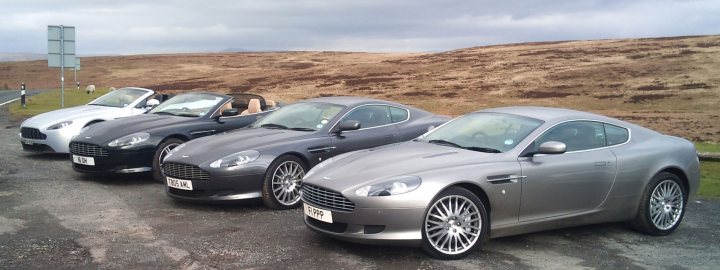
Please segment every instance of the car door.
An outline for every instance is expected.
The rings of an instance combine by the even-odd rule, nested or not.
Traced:
[[[557,141],[565,143],[568,149],[564,154],[550,155],[535,155],[531,157],[522,157],[518,159],[523,172],[521,204],[519,216],[520,222],[524,221],[583,212],[597,208],[605,199],[613,185],[617,169],[615,156],[606,146],[603,124],[591,121],[573,121],[560,124],[550,129],[538,138],[531,147],[536,147],[547,141]]]
[[[358,121],[361,128],[357,130],[347,131],[337,134],[333,134],[332,141],[333,151],[335,155],[347,152],[374,147],[397,142],[398,134],[397,125],[392,123],[389,106],[383,105],[363,105],[354,109],[341,118],[336,124],[337,125],[345,121],[350,120]]]

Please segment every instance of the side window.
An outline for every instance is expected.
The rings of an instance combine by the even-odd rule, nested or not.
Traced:
[[[609,124],[604,124],[606,136],[607,145],[610,146],[625,143],[629,138],[629,133],[627,129],[617,126]]]
[[[391,120],[388,106],[378,105],[370,105],[368,106],[364,106],[357,108],[344,117],[342,121],[350,120],[359,121],[361,129],[368,128],[390,124]]]
[[[390,112],[391,120],[392,123],[396,123],[404,121],[408,119],[408,111],[404,109],[396,107],[389,107]]]
[[[587,121],[575,121],[561,124],[554,127],[541,136],[537,141],[536,146],[548,141],[556,141],[565,143],[567,147],[567,152],[577,151],[604,147],[606,143],[604,128],[602,123]]]

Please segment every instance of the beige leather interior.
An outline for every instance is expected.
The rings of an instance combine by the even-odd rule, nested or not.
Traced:
[[[231,109],[232,109],[232,105],[231,102],[227,102],[220,110],[221,113],[226,110]]]
[[[277,106],[276,102],[272,100],[266,100],[266,104],[268,108],[273,108]]]
[[[250,99],[248,105],[248,109],[242,112],[241,115],[252,114],[262,112],[261,107],[260,100],[258,99]]]

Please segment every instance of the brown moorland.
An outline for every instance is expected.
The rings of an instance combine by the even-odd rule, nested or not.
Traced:
[[[79,73],[80,81],[102,87],[139,86],[167,92],[195,90],[259,93],[273,99],[288,101],[321,96],[355,95],[387,99],[418,106],[433,112],[454,116],[488,107],[520,105],[558,106],[589,111],[616,117],[667,133],[698,141],[720,141],[720,36],[694,36],[688,37],[526,43],[468,48],[439,53],[406,53],[400,54],[344,52],[279,52],[143,55],[83,58],[83,69]],[[45,61],[0,62],[0,85],[16,85],[25,80],[32,89],[58,88],[59,69],[48,69]]]

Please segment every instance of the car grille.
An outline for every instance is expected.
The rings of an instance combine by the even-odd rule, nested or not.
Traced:
[[[47,138],[46,134],[45,134],[41,132],[37,129],[36,128],[32,128],[22,127],[21,130],[21,135],[23,138],[32,139],[44,140]]]
[[[163,173],[169,177],[181,179],[186,180],[209,180],[209,174],[197,166],[170,162],[167,162],[162,164]]]
[[[329,208],[334,210],[347,211],[353,211],[355,207],[354,203],[346,198],[341,194],[337,192],[326,189],[321,187],[308,184],[303,184],[303,200],[321,207]]]
[[[89,156],[104,157],[109,155],[108,150],[104,149],[97,145],[85,143],[77,142],[71,142],[70,147],[70,153],[83,156]]]

